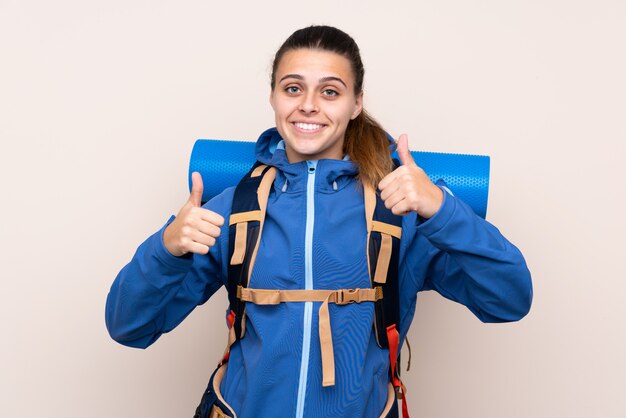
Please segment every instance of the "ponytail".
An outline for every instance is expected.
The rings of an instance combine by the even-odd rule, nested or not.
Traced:
[[[348,125],[345,136],[344,145],[344,151],[359,168],[359,178],[361,182],[366,183],[376,188],[381,180],[393,170],[393,164],[390,153],[388,136],[380,124],[363,109],[361,113],[353,120],[352,119]]]

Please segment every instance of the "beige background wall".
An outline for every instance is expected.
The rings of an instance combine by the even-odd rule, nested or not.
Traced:
[[[483,325],[464,308],[431,293],[421,295],[410,336],[413,347],[413,368],[405,375],[413,415],[422,418],[476,417],[481,418],[626,417],[626,351],[624,247],[626,207],[626,81],[626,5],[625,1],[491,0],[300,2],[277,1],[255,2],[166,1],[0,0],[0,266],[0,417],[138,417],[165,418],[191,416],[208,376],[223,349],[225,294],[220,293],[147,351],[124,348],[109,339],[104,324],[104,300],[117,271],[129,260],[138,244],[186,200],[186,169],[195,138],[253,139],[274,121],[267,101],[269,68],[274,51],[294,29],[313,23],[335,24],[353,35],[361,47],[366,66],[366,105],[392,134],[408,133],[413,150],[489,154],[493,160],[488,218],[523,250],[534,277],[535,299],[531,314],[518,324]]]

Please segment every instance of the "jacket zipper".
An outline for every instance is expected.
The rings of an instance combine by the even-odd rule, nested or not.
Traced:
[[[315,177],[317,161],[307,161],[308,172],[307,187],[307,202],[305,244],[305,290],[313,289],[312,254],[313,235],[314,217],[315,217],[314,206]],[[304,309],[303,337],[302,348],[302,354],[296,410],[296,418],[302,418],[304,413],[304,409],[308,372],[311,338],[312,316],[312,310],[313,306],[312,302],[305,302]]]

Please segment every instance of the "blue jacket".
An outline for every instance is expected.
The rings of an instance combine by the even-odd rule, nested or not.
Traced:
[[[296,303],[270,306],[247,304],[246,335],[233,345],[221,392],[240,417],[305,416],[378,417],[387,397],[389,359],[387,350],[377,346],[373,329],[374,311],[372,302],[330,307],[336,378],[336,385],[323,388],[317,315],[320,302]],[[366,256],[366,224],[362,190],[355,178],[356,165],[346,160],[320,160],[289,164],[278,133],[273,129],[263,133],[256,144],[258,161],[277,167],[277,177],[269,197],[265,225],[249,287],[264,289],[317,289],[366,288],[370,286]],[[448,193],[444,193],[443,205],[432,218],[423,221],[414,212],[403,218],[399,266],[400,300],[400,333],[402,342],[414,315],[417,293],[424,290],[435,290],[445,297],[464,304],[483,322],[517,321],[529,311],[532,297],[531,278],[522,255],[494,226],[474,214],[468,206]],[[124,345],[145,348],[179,324],[196,306],[204,303],[227,281],[228,251],[228,222],[224,223],[220,237],[207,255],[172,256],[163,245],[162,236],[165,226],[141,244],[130,263],[123,268],[113,283],[106,305],[106,323],[111,336]],[[230,187],[204,206],[228,219],[234,190]]]

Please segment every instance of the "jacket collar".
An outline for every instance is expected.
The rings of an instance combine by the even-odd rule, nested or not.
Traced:
[[[264,164],[276,167],[278,171],[274,189],[290,192],[305,190],[308,170],[310,164],[306,161],[295,163],[289,163],[284,147],[280,145],[283,140],[276,128],[270,128],[261,134],[256,143],[256,157],[258,161]],[[317,161],[316,167],[316,180],[315,189],[325,191],[335,191],[354,181],[354,177],[358,174],[358,166],[348,159],[340,160],[325,159]]]

